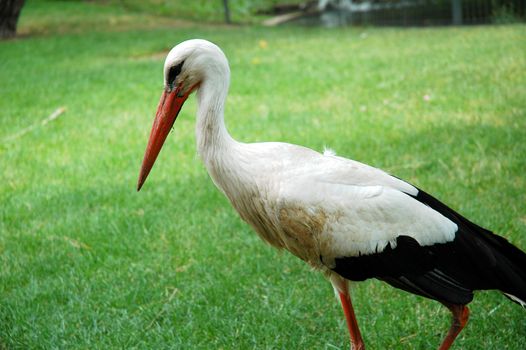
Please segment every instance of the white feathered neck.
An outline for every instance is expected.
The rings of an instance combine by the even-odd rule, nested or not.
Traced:
[[[216,161],[219,156],[227,153],[237,142],[231,137],[226,128],[224,120],[224,111],[226,99],[228,93],[230,77],[230,72],[227,60],[223,53],[217,47],[217,51],[213,50],[207,52],[209,57],[207,57],[206,64],[202,66],[203,74],[203,78],[197,92],[197,98],[198,104],[196,128],[196,139],[198,151],[204,162],[207,167],[211,166]]]

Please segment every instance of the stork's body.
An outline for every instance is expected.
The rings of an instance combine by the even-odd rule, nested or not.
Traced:
[[[398,288],[439,301],[452,310],[454,322],[440,349],[447,349],[465,324],[469,314],[466,305],[473,299],[473,291],[479,289],[499,289],[521,304],[526,298],[526,255],[504,239],[472,223],[416,187],[373,167],[328,153],[322,154],[300,146],[282,143],[241,143],[234,140],[225,129],[223,114],[230,74],[226,58],[217,46],[202,40],[191,40],[176,46],[168,55],[165,65],[165,88],[150,137],[139,181],[141,187],[184,101],[193,90],[197,89],[198,107],[196,133],[199,153],[217,187],[225,194],[243,219],[251,225],[260,236],[274,247],[286,249],[314,267],[326,273],[340,295],[354,348],[364,347],[352,308],[347,284],[348,280],[359,281],[377,277]]]

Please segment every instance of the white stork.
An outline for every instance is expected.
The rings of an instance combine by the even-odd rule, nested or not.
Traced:
[[[526,298],[526,254],[501,237],[471,222],[422,190],[379,169],[331,154],[321,154],[305,147],[284,143],[242,143],[233,139],[226,130],[224,122],[224,108],[229,86],[230,74],[228,62],[220,48],[206,40],[188,40],[174,47],[167,56],[164,67],[164,87],[146,150],[138,182],[138,191],[142,187],[183,104],[193,91],[197,91],[198,105],[196,131],[198,151],[214,183],[228,198],[243,220],[252,226],[261,238],[276,248],[285,249],[327,275],[340,298],[350,334],[352,349],[365,349],[351,302],[348,282],[376,278],[405,291],[439,301],[452,312],[453,322],[439,349],[448,349],[467,322],[469,315],[468,303],[472,301],[474,290],[499,289],[512,300],[524,306]]]

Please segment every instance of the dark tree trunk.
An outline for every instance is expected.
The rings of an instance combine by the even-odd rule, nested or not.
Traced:
[[[225,22],[228,24],[232,23],[231,22],[230,10],[229,7],[228,0],[223,0],[224,12],[225,18]]]
[[[0,39],[13,38],[16,34],[16,29],[19,16],[22,8],[24,4],[25,0],[0,0]]]

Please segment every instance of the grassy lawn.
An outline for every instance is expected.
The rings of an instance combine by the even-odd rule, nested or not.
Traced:
[[[164,56],[173,45],[185,39],[199,37],[216,42],[230,58],[232,82],[225,118],[232,136],[243,141],[276,140],[302,144],[320,150],[327,145],[343,155],[380,167],[425,189],[476,222],[504,236],[526,250],[526,29],[525,25],[458,28],[408,29],[345,28],[341,29],[235,27],[204,25],[126,11],[114,5],[101,6],[88,2],[28,2],[19,24],[23,38],[0,43],[0,349],[348,349],[348,336],[342,314],[329,283],[297,259],[266,246],[240,219],[210,180],[196,153],[194,141],[195,98],[186,104],[143,190],[137,194],[135,186],[151,123],[161,91]],[[438,304],[394,289],[377,281],[366,281],[353,288],[354,302],[364,338],[370,349],[428,349],[437,347],[449,324],[449,312]],[[526,342],[526,311],[495,292],[480,292],[471,305],[472,317],[454,349],[524,349]],[[62,106],[67,111],[43,126],[42,121]]]

